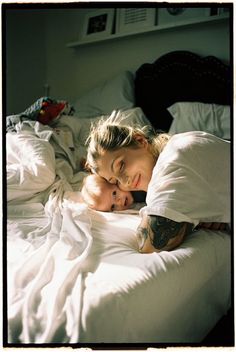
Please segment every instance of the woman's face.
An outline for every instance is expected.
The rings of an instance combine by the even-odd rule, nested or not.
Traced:
[[[99,175],[105,178],[109,182],[118,185],[122,190],[135,191],[141,190],[146,191],[152,175],[152,171],[155,165],[156,161],[149,149],[149,146],[147,142],[144,138],[140,137],[138,147],[134,149],[130,147],[125,147],[115,151],[103,151],[101,156],[97,163],[99,171],[98,170]]]

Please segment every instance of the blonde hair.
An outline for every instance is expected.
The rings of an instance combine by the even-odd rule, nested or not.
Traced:
[[[103,151],[114,151],[123,147],[138,148],[139,144],[136,137],[141,136],[145,138],[149,143],[152,154],[157,158],[167,143],[171,136],[165,133],[157,134],[151,126],[146,126],[142,127],[136,126],[130,126],[119,123],[119,121],[113,122],[108,118],[107,120],[102,119],[95,124],[92,125],[89,136],[86,142],[87,146],[88,144],[87,161],[86,165],[92,172],[97,173],[98,171],[97,160],[99,160]],[[114,120],[114,112],[112,116]]]
[[[96,174],[90,174],[84,178],[82,187],[81,192],[84,202],[91,208],[95,208],[99,201],[100,203],[102,192],[102,187],[107,185],[108,182],[103,178],[100,176]]]

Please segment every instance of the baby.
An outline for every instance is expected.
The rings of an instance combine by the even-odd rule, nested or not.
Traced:
[[[91,174],[86,177],[83,182],[83,186],[81,192],[84,202],[88,204],[89,207],[96,210],[108,212],[124,210],[130,208],[134,201],[132,193],[128,191],[124,191],[120,190],[116,184],[112,184],[100,176],[95,174]]]

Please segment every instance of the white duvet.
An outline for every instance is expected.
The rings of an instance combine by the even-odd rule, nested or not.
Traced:
[[[71,204],[64,205],[61,211],[55,212],[50,226],[42,211],[35,205],[30,209],[16,206],[9,217],[8,238],[8,292],[9,306],[8,314],[10,333],[9,339],[13,342],[19,341],[27,343],[66,342],[72,343],[81,342],[117,343],[154,342],[199,342],[203,338],[230,306],[230,237],[222,232],[214,233],[202,230],[189,237],[181,247],[171,252],[144,254],[138,253],[135,232],[139,222],[139,215],[100,213],[83,209]],[[38,232],[33,229],[33,224],[42,227]],[[16,224],[18,215],[22,220]]]
[[[41,166],[46,162],[47,168],[40,176],[41,188],[27,188],[27,182],[32,185],[32,173],[21,172],[22,178],[11,174],[9,186],[16,188],[15,199],[13,190],[7,208],[7,238],[8,318],[9,332],[8,341],[14,343],[102,343],[171,343],[178,342],[185,343],[200,342],[230,306],[231,280],[231,253],[230,236],[224,233],[201,230],[189,236],[183,244],[174,251],[149,254],[139,254],[135,234],[140,219],[138,212],[104,213],[94,211],[63,197],[65,192],[74,188],[78,189],[83,176],[81,172],[76,173],[70,151],[58,150],[55,137],[53,145],[49,143],[51,132],[44,129],[34,137],[35,126],[30,126],[30,131],[33,144],[40,152],[34,165],[31,158],[31,170],[38,177]],[[21,165],[23,172],[25,163],[22,162],[22,151],[29,151],[30,147],[22,149],[22,143],[29,142],[29,138],[22,138],[22,129],[17,136],[9,136],[7,147],[9,154],[9,168],[15,162],[16,175]],[[13,159],[10,150],[14,151],[18,158]]]
[[[55,179],[55,152],[47,139],[39,139],[39,137],[34,134],[34,131],[25,131],[21,133],[7,133],[6,137],[7,151],[7,200],[9,201],[18,199],[18,200],[23,201],[27,199],[38,192],[43,191],[53,183]]]

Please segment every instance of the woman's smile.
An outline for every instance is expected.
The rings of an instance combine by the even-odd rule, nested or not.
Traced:
[[[131,186],[131,188],[135,190],[136,189],[138,189],[141,179],[141,175],[139,174],[135,176]]]

